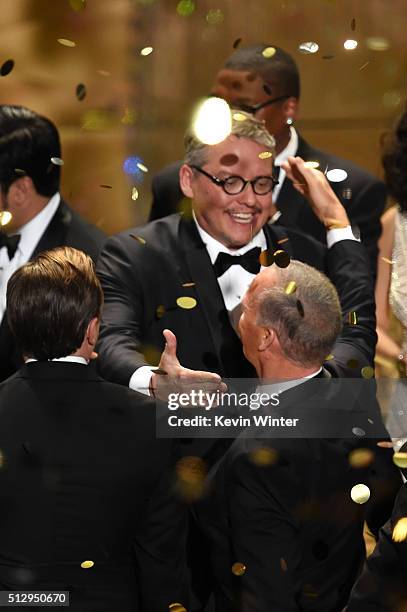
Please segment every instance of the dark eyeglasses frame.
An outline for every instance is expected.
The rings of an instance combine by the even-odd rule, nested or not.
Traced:
[[[288,95],[282,95],[277,97],[276,97],[254,105],[247,105],[243,103],[232,103],[232,107],[254,115],[260,110],[265,107],[289,98],[292,96]]]
[[[199,166],[190,164],[192,165],[189,166],[202,174],[208,178],[215,184],[221,187],[227,195],[238,195],[244,191],[248,183],[250,183],[252,187],[253,191],[256,195],[265,195],[273,190],[274,186],[278,184],[279,181],[272,176],[265,175],[256,177],[251,180],[246,180],[242,177],[238,175],[231,175],[225,179],[221,179],[207,172]],[[232,178],[236,178],[242,180],[242,187],[239,191],[232,193],[228,192],[225,186],[228,180]],[[263,193],[257,193],[255,186],[256,182],[260,179],[265,179],[263,178],[271,179],[271,186],[270,190]]]

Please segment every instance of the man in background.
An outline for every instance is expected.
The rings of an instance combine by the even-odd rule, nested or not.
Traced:
[[[101,379],[89,365],[98,336],[103,294],[90,257],[69,246],[44,252],[17,270],[9,280],[7,294],[9,323],[26,361],[15,375],[0,384],[0,583],[3,589],[38,591],[70,591],[70,609],[82,612],[161,612],[176,603],[188,609],[188,596],[184,563],[186,530],[185,510],[172,494],[172,440],[157,440],[155,434],[155,404],[151,399]]]
[[[41,252],[60,245],[67,245],[83,250],[96,260],[105,237],[101,231],[84,220],[71,209],[60,196],[61,149],[59,136],[56,126],[48,119],[24,107],[11,105],[0,105],[0,209],[5,219],[5,213],[10,213],[12,221],[0,228],[0,381],[13,374],[22,362],[22,357],[8,326],[6,311],[6,295],[7,283],[14,271]]]
[[[289,156],[298,156],[307,161],[316,163],[322,172],[337,169],[345,171],[347,177],[339,182],[332,182],[331,187],[346,210],[351,224],[359,227],[362,242],[368,250],[372,269],[375,274],[377,262],[377,242],[381,232],[380,217],[384,209],[386,196],[384,184],[353,163],[317,149],[305,141],[292,124],[298,116],[300,92],[300,76],[294,59],[280,47],[257,44],[238,49],[229,57],[224,66],[216,75],[212,95],[224,98],[231,106],[254,114],[257,119],[265,121],[268,130],[276,139],[276,151],[275,166],[278,183],[273,191],[273,201],[277,209],[273,221],[283,226],[297,228],[321,241],[326,242],[325,229],[312,212],[305,200],[286,177],[285,172],[281,165]],[[180,162],[163,169],[153,180],[153,201],[150,221],[177,212],[182,196],[179,181]]]

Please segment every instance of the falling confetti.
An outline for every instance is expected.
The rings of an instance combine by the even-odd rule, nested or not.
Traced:
[[[148,46],[141,49],[140,54],[142,56],[147,56],[154,52],[154,48],[150,46]]]
[[[197,300],[194,298],[186,296],[182,296],[182,297],[177,298],[176,302],[179,307],[187,310],[195,308],[197,304]]]
[[[112,189],[112,186],[107,184],[101,184],[100,186],[101,188]]]
[[[385,51],[389,49],[390,45],[389,41],[386,38],[382,37],[370,37],[366,39],[366,45],[368,49],[375,51],[381,52]]]
[[[148,168],[141,162],[137,162],[137,166],[142,172],[146,173],[148,172]]]
[[[76,43],[74,41],[67,39],[63,38],[59,38],[58,40],[57,38],[57,42],[62,45],[68,47],[76,47]]]
[[[82,83],[81,83],[77,85],[76,90],[76,96],[79,101],[83,101],[86,96],[87,91],[86,90],[86,86]]]
[[[289,241],[289,239],[290,238],[287,237],[283,238],[277,241],[277,244],[283,244]]]
[[[232,125],[232,119],[229,106],[225,100],[215,97],[210,97],[200,104],[195,114],[193,121],[193,130],[197,139],[205,144],[212,145],[220,143],[231,133]]]
[[[139,193],[136,187],[134,186],[132,189],[131,198],[134,202],[135,201],[138,199],[139,195]]]
[[[329,361],[335,358],[333,354],[329,354],[325,359],[325,361]]]
[[[306,168],[316,169],[319,167],[320,163],[317,161],[307,161],[303,163]]]
[[[379,441],[381,442],[377,442],[377,446],[381,447],[382,448],[393,448],[393,443],[390,441]]]
[[[394,464],[400,468],[404,469],[407,468],[407,452],[395,452],[393,456],[393,460]]]
[[[2,64],[0,68],[0,76],[7,76],[13,69],[15,64],[14,60],[10,59],[9,59]]]
[[[89,569],[93,567],[94,566],[94,562],[90,560],[85,560],[87,561],[84,561],[80,564],[82,569]]]
[[[184,283],[183,282],[182,287],[191,287],[195,286],[195,283],[193,282],[187,282],[189,283]]]
[[[288,253],[286,251],[282,250],[278,250],[273,253],[274,258],[274,261],[277,266],[281,268],[285,268],[289,265],[290,261],[290,257]]]
[[[57,157],[51,157],[51,163],[55,165],[60,166],[64,165],[64,162],[61,158]]]
[[[263,160],[264,159],[268,159],[274,156],[273,155],[270,151],[265,151],[260,153],[259,153],[258,157]]]
[[[206,21],[211,25],[215,25],[223,23],[224,20],[224,16],[223,12],[219,9],[212,9],[210,10],[209,10],[206,16]]]
[[[374,377],[375,373],[374,368],[370,366],[366,366],[361,369],[361,374],[364,379],[370,379]]]
[[[263,57],[268,58],[270,58],[274,56],[276,52],[276,49],[273,47],[266,47],[262,52]]]
[[[345,50],[353,50],[357,48],[358,44],[358,43],[356,40],[352,39],[347,39],[343,44]]]
[[[108,71],[103,69],[100,69],[96,72],[100,75],[106,77],[110,76],[112,74]]]
[[[402,542],[406,540],[407,536],[407,517],[401,517],[397,522],[393,529],[392,536],[393,541],[398,542]]]
[[[358,323],[357,314],[355,311],[352,311],[348,313],[348,323],[352,325],[356,325]]]
[[[240,576],[244,575],[245,571],[246,571],[246,567],[243,563],[237,562],[235,562],[232,566],[232,573],[236,576]]]
[[[191,15],[194,12],[195,8],[195,2],[192,0],[180,0],[177,5],[177,12],[180,16],[187,17]]]
[[[10,222],[12,218],[12,214],[8,211],[0,211],[0,226],[5,226]]]
[[[270,266],[274,263],[274,259],[273,255],[267,250],[265,250],[260,253],[259,260],[261,266],[266,267]]]
[[[345,180],[348,176],[347,172],[345,170],[341,169],[330,169],[326,174],[327,179],[331,182],[341,182]]]
[[[272,94],[272,90],[270,86],[266,83],[263,85],[263,89],[267,95],[271,96]]]
[[[368,466],[374,461],[374,452],[367,448],[358,448],[350,452],[348,459],[349,459],[349,463],[353,468],[358,469],[366,468]]]
[[[156,309],[156,317],[159,319],[161,319],[164,315],[166,311],[164,306],[163,305],[159,305]]]
[[[235,114],[234,112],[232,116],[235,121],[242,122],[247,120],[247,116],[242,113],[236,112]]]
[[[365,62],[362,66],[360,66],[358,70],[360,71],[366,68],[370,63],[370,61]]]
[[[241,43],[242,42],[242,38],[238,38],[234,41],[233,45],[233,49],[237,49]]]
[[[146,244],[146,240],[142,237],[138,235],[130,234],[129,235],[130,237],[137,241],[141,244],[143,245]]]
[[[268,466],[272,465],[276,463],[278,458],[278,453],[275,449],[267,447],[262,447],[264,448],[259,448],[254,450],[250,452],[249,457],[250,461],[256,465],[261,467]]]
[[[295,281],[290,281],[287,285],[285,289],[285,293],[288,295],[290,295],[294,293],[296,291],[297,287]]]
[[[381,257],[382,260],[387,263],[391,265],[395,264],[393,263],[395,262],[385,257]]]
[[[170,612],[187,612],[186,608],[180,603],[173,603],[169,605],[169,608]]]
[[[304,42],[299,45],[298,49],[301,53],[308,54],[312,54],[317,53],[319,49],[319,45],[315,42]]]
[[[358,504],[364,504],[369,500],[370,496],[370,490],[368,486],[364,484],[358,484],[353,486],[351,490],[351,497],[354,502]]]
[[[363,437],[367,434],[366,433],[362,428],[358,427],[354,427],[353,429],[352,427],[352,432],[355,436],[359,437]]]

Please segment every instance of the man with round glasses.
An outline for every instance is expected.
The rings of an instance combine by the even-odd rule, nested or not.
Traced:
[[[225,99],[232,107],[253,114],[258,120],[263,120],[276,142],[275,172],[278,177],[278,184],[273,191],[273,200],[277,208],[273,221],[283,226],[297,228],[325,243],[325,231],[323,226],[315,217],[303,197],[285,177],[285,172],[281,165],[289,156],[299,156],[305,160],[319,164],[319,169],[323,171],[338,169],[345,171],[346,179],[331,183],[331,187],[347,211],[352,224],[359,227],[362,240],[369,253],[372,269],[375,274],[377,262],[377,242],[381,232],[380,217],[384,209],[386,197],[384,184],[368,173],[351,162],[319,150],[305,141],[292,125],[298,114],[300,91],[300,75],[294,59],[281,48],[262,44],[238,48],[226,61],[222,69],[217,73],[211,94]],[[177,211],[183,198],[179,183],[179,171],[181,163],[177,162],[165,168],[152,179],[153,201],[149,219],[154,220]]]

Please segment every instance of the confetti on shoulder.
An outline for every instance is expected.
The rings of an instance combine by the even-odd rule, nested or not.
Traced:
[[[183,282],[182,287],[191,287],[195,286],[195,283],[193,282],[187,282],[189,283],[184,283]]]
[[[141,244],[143,245],[146,244],[146,240],[142,237],[138,235],[130,234],[129,235],[130,237],[137,241]]]

